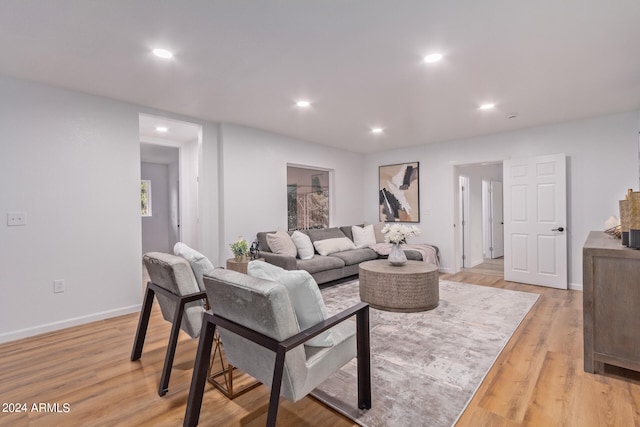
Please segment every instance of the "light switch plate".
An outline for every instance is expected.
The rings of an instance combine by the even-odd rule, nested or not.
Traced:
[[[10,226],[22,226],[26,225],[26,212],[10,212],[8,213],[7,214],[7,225]]]
[[[64,280],[60,279],[61,280],[54,280],[54,284],[53,291],[55,293],[63,293],[65,290],[65,284]]]

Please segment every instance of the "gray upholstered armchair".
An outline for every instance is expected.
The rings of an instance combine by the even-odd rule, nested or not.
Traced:
[[[200,289],[190,263],[183,257],[157,252],[149,252],[142,257],[148,271],[150,280],[147,285],[131,356],[132,361],[140,359],[144,343],[154,297],[157,297],[163,317],[172,324],[163,370],[158,391],[159,396],[163,396],[168,390],[168,385],[180,328],[193,338],[197,338],[201,332],[203,313],[205,312],[206,292]]]
[[[301,331],[287,286],[274,281],[261,279],[228,270],[216,270],[204,276],[205,289],[212,304],[211,311],[205,313],[184,422],[184,426],[194,426],[198,423],[214,332],[217,326],[230,364],[238,367],[271,388],[267,426],[275,426],[280,395],[294,402],[300,400],[332,374],[356,356],[358,361],[358,407],[365,410],[371,407],[369,324],[369,308],[367,304],[360,303],[311,327]],[[323,334],[330,334],[331,343],[323,346],[304,345]],[[344,321],[355,315],[356,322]]]

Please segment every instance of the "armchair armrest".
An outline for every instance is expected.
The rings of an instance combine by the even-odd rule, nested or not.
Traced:
[[[280,346],[287,352],[296,347],[308,341],[319,334],[353,316],[363,317],[366,318],[367,333],[368,330],[369,304],[361,302],[311,327],[306,329],[291,337],[281,341],[276,340],[223,317],[214,314],[209,311],[204,314],[204,320],[213,323],[217,326],[228,330],[272,351],[277,351]]]
[[[366,327],[367,331],[367,339],[369,335],[368,330],[369,304],[361,302],[350,307],[335,315],[330,317],[319,323],[302,331],[295,335],[279,343],[288,351],[308,341],[314,337],[349,318],[355,315],[359,318],[361,316],[366,317],[367,323]]]

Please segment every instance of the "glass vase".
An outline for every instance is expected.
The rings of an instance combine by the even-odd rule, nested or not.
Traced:
[[[406,256],[400,244],[401,243],[393,243],[389,254],[388,259],[391,265],[398,266],[404,265],[407,260]]]

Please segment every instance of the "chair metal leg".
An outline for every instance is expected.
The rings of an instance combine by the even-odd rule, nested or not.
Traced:
[[[280,393],[284,369],[284,365],[286,353],[286,349],[280,345],[276,352],[275,364],[268,411],[266,427],[275,427],[279,406]]]
[[[369,306],[357,313],[356,319],[357,329],[357,357],[358,403],[359,409],[371,409],[371,378],[370,355],[370,347]]]
[[[166,353],[164,366],[158,391],[158,396],[164,396],[167,392],[176,348],[183,314],[184,312],[185,303],[182,299],[176,306],[176,311],[173,318],[173,322],[167,349]]]
[[[183,427],[194,427],[198,424],[208,370],[216,325],[210,321],[210,315],[205,313],[198,346],[187,405]]]
[[[141,311],[137,330],[131,355],[131,362],[140,359],[142,352],[147,330],[151,312],[155,292],[147,285],[145,295]]]

